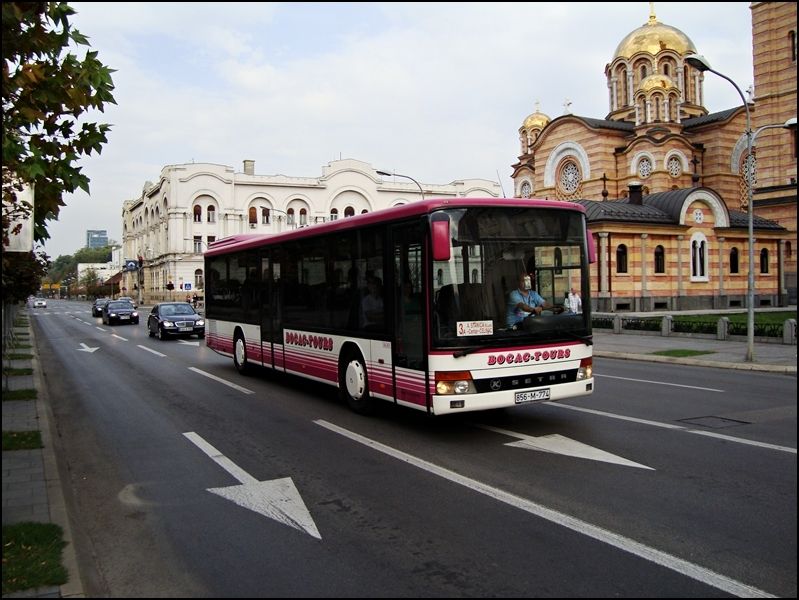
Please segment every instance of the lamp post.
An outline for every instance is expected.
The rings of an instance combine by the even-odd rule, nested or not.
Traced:
[[[751,117],[748,103],[743,93],[737,84],[729,77],[711,68],[709,63],[705,57],[697,54],[685,56],[685,62],[694,68],[701,72],[709,71],[731,83],[742,99],[746,115],[747,154],[745,172],[747,191],[748,237],[748,252],[749,262],[747,296],[747,345],[745,361],[753,363],[754,357],[754,253],[753,210],[754,163],[752,153],[754,141],[758,134],[766,129],[779,128],[789,128],[796,125],[796,119],[794,118],[781,125],[767,125],[759,128],[753,133],[751,126]]]
[[[389,176],[400,177],[409,179],[415,183],[419,188],[422,200],[424,200],[424,193],[422,187],[417,180],[409,176],[395,173],[389,173],[381,170],[377,170],[376,173],[382,176]]]

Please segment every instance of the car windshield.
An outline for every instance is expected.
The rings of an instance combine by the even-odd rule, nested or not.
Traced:
[[[191,306],[187,304],[169,304],[161,307],[161,313],[163,316],[184,315],[191,315],[196,313]]]

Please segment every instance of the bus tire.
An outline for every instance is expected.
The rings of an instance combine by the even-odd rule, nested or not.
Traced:
[[[359,351],[350,349],[344,356],[339,369],[339,385],[341,396],[353,411],[359,414],[371,414],[374,409],[374,401],[369,393],[368,376],[365,362]]]
[[[234,344],[233,355],[234,365],[238,372],[243,375],[248,375],[251,371],[251,367],[247,357],[246,343],[243,334],[237,332],[234,339]]]

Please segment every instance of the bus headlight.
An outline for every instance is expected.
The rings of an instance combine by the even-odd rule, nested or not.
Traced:
[[[593,376],[592,358],[585,358],[580,361],[580,366],[577,373],[577,379],[578,381],[592,378]]]
[[[436,393],[440,395],[467,394],[476,393],[476,389],[470,371],[448,372],[437,371],[435,373]]]

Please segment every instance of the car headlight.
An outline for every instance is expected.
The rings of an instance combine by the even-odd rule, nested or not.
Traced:
[[[138,313],[135,311],[134,311],[131,316],[134,317],[138,317]]]
[[[169,321],[163,321],[163,326],[169,328],[169,327],[173,327],[175,326],[173,322]]]
[[[204,326],[204,320],[198,320],[197,322],[196,320],[196,325],[199,326]]]

